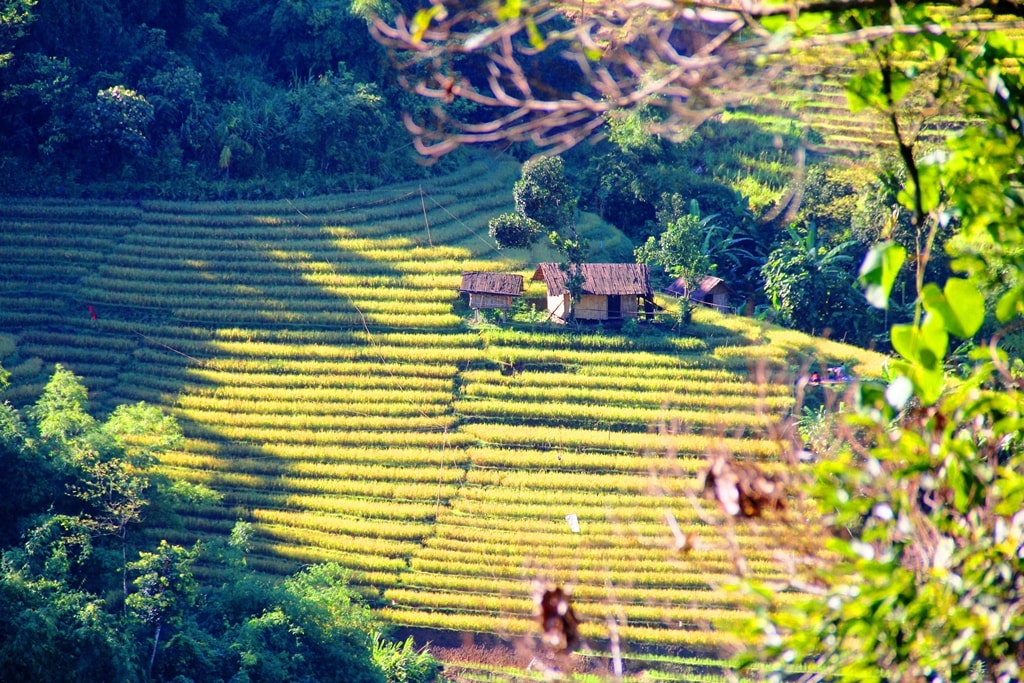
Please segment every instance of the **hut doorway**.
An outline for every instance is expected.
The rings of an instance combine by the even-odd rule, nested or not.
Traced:
[[[621,317],[621,295],[612,295],[608,297],[608,320],[619,320]]]

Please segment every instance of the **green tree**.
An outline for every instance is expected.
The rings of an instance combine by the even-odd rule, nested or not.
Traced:
[[[18,411],[8,403],[0,403],[0,471],[4,472],[6,495],[0,497],[0,547],[6,546],[17,540],[23,532],[30,516],[44,509],[52,499],[57,475],[52,462],[44,456],[31,436],[28,427]]]
[[[88,412],[88,393],[80,379],[67,369],[57,365],[40,398],[26,411],[30,423],[23,430],[16,416],[8,410],[6,414],[12,462],[20,463],[16,472],[47,474],[34,485],[35,497],[49,499],[54,520],[36,523],[40,529],[50,528],[38,541],[51,549],[39,556],[49,557],[67,542],[75,546],[82,545],[74,536],[83,525],[98,544],[99,539],[115,539],[122,579],[121,592],[127,596],[127,571],[130,529],[140,522],[156,491],[150,471],[160,453],[178,444],[182,437],[180,426],[157,408],[144,403],[118,406],[105,422],[99,423]],[[72,535],[64,541],[53,536],[60,528]],[[58,519],[75,520],[62,525],[51,526]]]
[[[132,581],[134,590],[125,600],[129,613],[141,623],[153,629],[152,646],[148,659],[147,670],[151,675],[161,641],[161,636],[164,626],[174,627],[180,623],[185,613],[194,607],[198,596],[198,584],[192,575],[192,566],[202,550],[198,543],[190,551],[162,540],[155,552],[141,552],[138,560],[128,564],[128,571],[138,574]]]
[[[572,225],[576,206],[576,194],[566,178],[563,159],[558,156],[532,158],[523,164],[520,180],[513,185],[513,196],[516,213],[533,220],[552,231],[561,231]]]
[[[284,136],[298,153],[297,158],[282,160],[295,170],[312,174],[325,174],[357,170],[364,175],[387,174],[384,162],[388,157],[387,151],[393,129],[380,88],[375,83],[358,83],[353,75],[342,67],[325,73],[293,89],[285,99],[292,112]]]
[[[164,680],[333,681],[385,683],[385,664],[394,682],[428,681],[437,664],[427,653],[379,641],[382,625],[349,587],[347,571],[335,564],[313,566],[278,585],[251,572],[244,559],[254,533],[252,525],[237,523],[229,538],[205,553],[199,543],[189,549],[163,541],[129,561],[127,529],[142,524],[156,499],[180,488],[151,476],[149,469],[159,452],[177,445],[182,435],[175,421],[145,403],[117,407],[102,424],[87,414],[87,393],[77,377],[59,365],[39,400],[22,414],[7,404],[0,405],[0,454],[5,476],[4,541],[0,563],[0,679],[71,681],[93,680],[140,681]],[[192,571],[202,552],[204,563],[223,581],[220,586],[201,588]]]
[[[566,287],[570,300],[570,321],[575,320],[575,304],[580,301],[584,290],[585,280],[582,270],[582,264],[587,260],[588,244],[586,240],[580,236],[573,222],[564,235],[556,231],[552,231],[549,235],[549,239],[554,247],[562,253],[564,258],[559,264],[560,269],[566,274]]]
[[[499,215],[490,221],[490,231],[500,248],[524,248],[529,246],[545,227],[549,229],[549,241],[565,257],[559,266],[567,274],[566,283],[571,302],[575,303],[581,299],[585,279],[582,273],[582,265],[586,258],[588,244],[577,232],[575,220],[577,197],[566,177],[562,157],[536,157],[523,164],[520,178],[512,187],[516,213]]]
[[[268,25],[275,70],[281,78],[286,79],[299,75],[315,75],[329,72],[340,63],[345,63],[367,81],[375,81],[381,67],[379,45],[373,42],[367,32],[365,14],[377,10],[377,14],[387,16],[389,12],[388,1],[354,2],[347,0],[290,0],[269,4],[272,12]]]
[[[792,226],[789,230],[790,239],[785,241],[771,253],[762,269],[765,294],[769,299],[781,322],[807,332],[820,334],[829,329],[849,330],[855,329],[844,316],[865,310],[863,299],[856,291],[856,276],[852,251],[856,243],[849,240],[832,246],[819,243],[816,230],[812,227],[802,236]]]
[[[598,213],[602,219],[614,225],[636,243],[643,243],[654,231],[656,209],[649,197],[652,191],[646,177],[647,164],[620,150],[616,149],[604,154],[589,154],[579,162],[583,167],[578,173],[578,185],[581,189],[580,207]]]
[[[682,278],[692,287],[704,276],[713,272],[713,264],[706,250],[708,233],[713,229],[714,215],[702,219],[699,214],[699,209],[694,203],[690,213],[670,219],[664,230],[658,238],[650,237],[645,244],[635,250],[635,257],[638,263],[645,263],[660,268],[672,279]]]
[[[122,85],[118,85],[98,90],[95,100],[82,114],[86,121],[85,132],[89,143],[102,161],[100,165],[109,166],[132,161],[151,151],[149,127],[154,118],[154,107],[143,95]]]
[[[6,66],[13,56],[12,50],[17,40],[24,36],[28,28],[35,18],[33,10],[37,0],[3,0],[0,4],[0,69]]]
[[[949,245],[955,277],[920,286],[913,322],[892,328],[892,343],[898,355],[887,381],[868,381],[859,386],[844,435],[833,447],[834,455],[817,465],[811,485],[827,525],[845,531],[829,539],[829,548],[838,559],[812,575],[813,596],[802,603],[764,614],[760,624],[768,654],[782,672],[788,662],[813,661],[816,676],[863,681],[1017,681],[1024,672],[1024,451],[1020,438],[1024,410],[1019,359],[1011,365],[999,346],[999,333],[973,356],[973,364],[964,376],[946,367],[951,341],[973,339],[986,317],[985,294],[995,288],[1000,295],[992,312],[1002,325],[1019,325],[1024,307],[1024,291],[990,279],[991,272],[1020,272],[1024,264],[1024,185],[1017,174],[1024,137],[1019,122],[1024,114],[1024,43],[993,34],[975,50],[957,55],[952,62],[958,77],[964,80],[977,124],[949,137],[948,152],[922,161],[905,156],[910,182],[898,199],[926,236],[919,260],[925,264],[936,235],[952,217],[962,222],[962,234]],[[860,271],[872,305],[885,306],[906,250],[891,241],[874,248]],[[878,81],[875,96],[861,83],[859,94],[889,107],[885,83]],[[921,36],[918,48],[945,49],[942,37]]]
[[[0,569],[0,670],[3,680],[50,681],[57,683],[72,683],[87,680],[124,681],[128,682],[141,681],[142,677],[134,661],[131,644],[116,616],[106,611],[102,600],[95,595],[53,580],[28,577],[12,569],[5,563]]]
[[[73,444],[70,453],[71,461],[78,473],[78,481],[69,486],[69,493],[84,504],[82,517],[95,533],[118,538],[121,552],[122,590],[127,596],[128,536],[130,528],[142,520],[144,509],[150,505],[153,482],[149,472],[158,454],[177,444],[183,438],[176,420],[165,415],[156,407],[140,403],[129,406],[118,406],[109,418],[93,433]]]
[[[535,220],[519,213],[505,213],[489,220],[489,233],[495,240],[499,249],[520,248],[525,248],[530,246],[545,227]]]
[[[180,426],[174,418],[164,413],[158,407],[142,402],[117,406],[101,427],[102,432],[111,437],[125,459],[143,469],[155,463],[155,458],[162,453],[179,445],[183,437]]]
[[[577,197],[565,174],[564,163],[560,156],[534,158],[523,164],[521,179],[514,184],[513,195],[517,213],[549,229],[549,239],[552,245],[563,254],[564,260],[559,264],[562,271],[566,273],[566,285],[573,313],[582,295],[585,281],[582,271],[582,265],[587,258],[588,244],[578,233],[575,220]]]
[[[59,443],[66,443],[95,425],[95,419],[87,413],[88,401],[87,390],[78,378],[69,370],[57,363],[53,374],[45,387],[42,395],[29,410],[28,414],[40,436],[45,440],[53,440]]]
[[[335,564],[328,563],[311,567],[287,579],[278,598],[261,615],[248,617],[238,628],[232,648],[239,653],[239,672],[255,683],[285,680],[364,683],[384,683],[383,673],[372,661],[371,650],[377,623],[367,608],[359,604],[349,588],[347,571]]]

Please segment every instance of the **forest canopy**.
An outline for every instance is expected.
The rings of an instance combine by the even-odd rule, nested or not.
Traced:
[[[393,86],[383,49],[368,35],[367,19],[374,3],[327,0],[270,1],[206,0],[186,3],[156,0],[139,3],[3,0],[0,6],[0,137],[6,141],[0,154],[0,185],[9,193],[72,193],[78,185],[92,185],[91,193],[193,197],[212,195],[255,196],[270,192],[296,194],[369,187],[423,174],[397,113],[416,102]]]

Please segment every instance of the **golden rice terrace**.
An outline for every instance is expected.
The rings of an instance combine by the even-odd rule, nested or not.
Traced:
[[[250,567],[281,575],[309,562],[339,561],[382,614],[402,625],[504,634],[532,631],[532,582],[547,581],[571,587],[583,638],[601,642],[611,619],[626,642],[712,650],[729,639],[723,628],[746,617],[747,597],[722,589],[737,573],[728,540],[707,522],[721,512],[697,495],[708,452],[724,452],[777,472],[785,437],[776,428],[795,406],[790,368],[802,358],[821,358],[869,373],[878,359],[862,351],[770,328],[742,318],[700,312],[682,334],[583,330],[540,324],[481,330],[469,326],[457,296],[462,272],[528,271],[537,264],[504,263],[487,235],[487,219],[506,209],[517,166],[478,162],[445,179],[371,192],[290,202],[130,203],[6,201],[0,208],[0,360],[13,374],[12,402],[31,402],[57,361],[82,376],[99,411],[139,399],[160,405],[178,418],[189,438],[159,464],[166,475],[209,486],[221,495],[219,502],[182,509],[184,527],[156,530],[160,536],[179,543],[228,533],[237,519],[252,522],[256,533]],[[734,526],[749,572],[766,579],[783,578],[788,570],[775,548],[780,535],[807,531],[803,505],[794,499],[786,512]]]

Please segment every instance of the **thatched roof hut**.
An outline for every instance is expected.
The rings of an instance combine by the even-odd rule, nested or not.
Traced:
[[[581,271],[584,281],[581,298],[572,308],[567,284],[568,276],[557,263],[541,263],[531,279],[543,281],[547,289],[548,311],[552,318],[564,321],[573,316],[581,320],[602,320],[617,321],[628,318],[637,318],[640,299],[653,305],[653,295],[650,284],[649,269],[645,264],[619,263],[596,263],[582,264]]]
[[[663,291],[674,296],[688,297],[693,302],[721,309],[731,309],[730,301],[736,292],[721,278],[709,275],[702,278],[695,287],[690,288],[684,278],[679,278]]]
[[[474,309],[494,308],[506,310],[511,308],[513,298],[521,295],[524,289],[524,280],[523,275],[503,273],[481,272],[463,272],[460,293],[468,294],[470,307]]]

